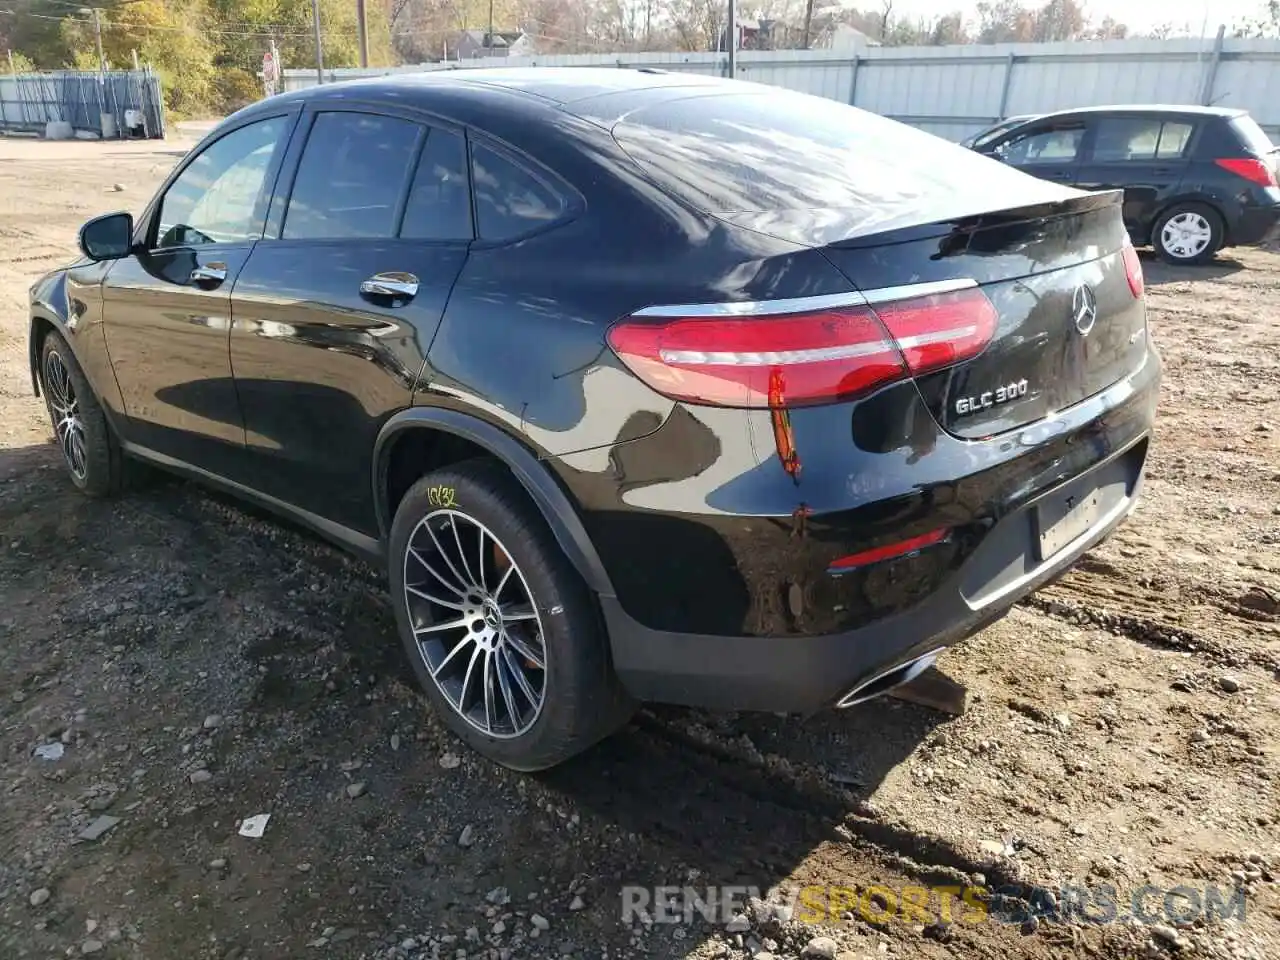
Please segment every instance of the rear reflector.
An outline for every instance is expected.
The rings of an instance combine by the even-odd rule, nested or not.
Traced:
[[[608,333],[609,345],[628,368],[653,389],[676,400],[727,407],[778,408],[838,401],[865,395],[885,385],[969,359],[981,352],[995,335],[996,310],[980,289],[972,288],[901,299],[872,307],[862,302],[780,315],[764,303],[731,316],[698,316],[705,307],[654,308],[615,324]]]
[[[1251,182],[1264,187],[1277,187],[1277,181],[1274,171],[1266,162],[1255,158],[1219,158],[1214,162],[1219,166]]]
[[[848,572],[861,567],[891,559],[903,557],[942,542],[946,539],[949,531],[944,527],[925,534],[897,543],[871,549],[837,559],[828,566],[828,573],[839,573]]]
[[[1132,294],[1136,299],[1141,299],[1145,290],[1145,283],[1143,271],[1139,257],[1131,242],[1126,241],[1122,249],[1122,256],[1128,282]]]

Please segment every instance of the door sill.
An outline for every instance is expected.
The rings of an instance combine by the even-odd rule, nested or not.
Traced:
[[[292,505],[240,483],[176,458],[130,442],[122,441],[121,447],[127,455],[226,492],[262,507],[285,518],[296,522],[340,547],[372,563],[381,571],[385,562],[385,554],[380,541],[343,525]]]

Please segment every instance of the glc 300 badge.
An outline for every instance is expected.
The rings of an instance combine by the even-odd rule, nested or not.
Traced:
[[[965,415],[970,414],[1017,399],[1026,395],[1028,390],[1028,383],[1025,378],[1002,386],[992,391],[986,391],[978,395],[959,398],[955,402],[956,415]]]

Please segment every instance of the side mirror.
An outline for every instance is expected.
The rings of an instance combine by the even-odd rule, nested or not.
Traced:
[[[79,231],[79,247],[90,260],[101,261],[120,259],[126,257],[132,252],[134,225],[132,215],[126,212],[109,214],[95,218],[85,223]]]

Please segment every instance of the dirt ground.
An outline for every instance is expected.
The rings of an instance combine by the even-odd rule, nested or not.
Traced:
[[[183,145],[0,143],[0,957],[150,958],[667,957],[971,958],[1280,957],[1280,388],[1280,256],[1233,250],[1208,268],[1177,273],[1147,259],[1151,322],[1168,370],[1145,499],[1131,521],[1073,573],[943,659],[942,669],[969,688],[968,713],[956,719],[892,699],[807,719],[646,709],[627,730],[567,767],[537,778],[509,774],[469,755],[432,719],[403,662],[383,584],[376,572],[306,535],[175,479],[111,503],[84,500],[64,477],[43,406],[31,396],[26,357],[26,289],[37,276],[70,257],[80,221],[118,207],[139,211]],[[773,903],[806,888],[793,914],[760,903],[732,922],[623,922],[623,887],[726,885],[775,888]],[[930,894],[928,915],[893,912],[905,887],[968,885],[992,891],[942,917],[943,893]],[[1113,923],[1067,910],[1066,886],[1087,887],[1095,907],[1107,884],[1121,906]],[[1245,916],[1195,917],[1209,887],[1209,897],[1243,891]],[[1133,894],[1148,886],[1146,923],[1125,921]],[[239,836],[241,819],[269,812],[261,838]],[[830,923],[802,906],[832,896]]]

